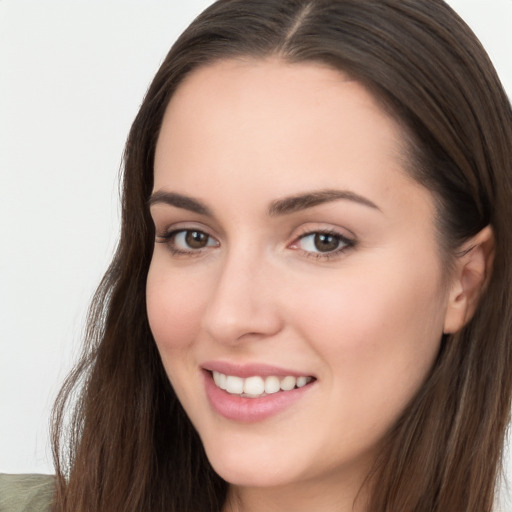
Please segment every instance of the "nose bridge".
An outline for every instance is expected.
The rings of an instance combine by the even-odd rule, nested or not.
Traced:
[[[203,326],[210,336],[223,343],[232,343],[237,342],[247,335],[263,337],[276,333],[280,328],[280,317],[274,294],[272,263],[258,251],[251,251],[249,246],[240,245],[227,251],[221,263],[216,282],[211,294],[203,319]]]

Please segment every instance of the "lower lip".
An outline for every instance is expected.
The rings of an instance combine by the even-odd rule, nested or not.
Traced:
[[[217,387],[210,372],[204,371],[206,393],[209,401],[213,409],[222,416],[230,420],[249,423],[250,422],[257,422],[278,414],[283,411],[302,398],[309,390],[313,383],[307,384],[306,386],[288,391],[283,391],[275,393],[259,398],[247,398],[237,395],[229,393]]]

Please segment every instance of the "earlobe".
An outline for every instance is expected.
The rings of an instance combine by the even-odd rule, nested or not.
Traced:
[[[477,234],[464,244],[456,257],[455,268],[452,278],[452,283],[449,294],[443,330],[445,334],[452,334],[460,330],[471,319],[475,312],[482,294],[487,284],[492,271],[495,243],[493,229],[488,225]]]

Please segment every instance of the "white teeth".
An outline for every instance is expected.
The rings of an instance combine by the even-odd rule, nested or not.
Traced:
[[[243,392],[252,395],[261,395],[265,390],[265,384],[263,378],[258,376],[254,376],[245,379],[243,386]]]
[[[274,376],[270,376],[265,379],[265,392],[268,394],[272,394],[277,392],[280,391],[280,382],[278,378]]]
[[[296,384],[298,388],[305,386],[308,382],[308,381],[307,377],[302,376],[298,378],[297,377],[297,382]]]
[[[215,371],[213,373],[213,378],[215,382],[216,385],[220,388],[224,390],[226,389],[226,382],[227,378],[226,375]]]
[[[213,380],[217,386],[231,394],[236,394],[251,398],[261,397],[281,391],[289,391],[294,389],[295,387],[300,388],[312,381],[312,377],[301,376],[297,378],[292,376],[285,376],[283,379],[276,376],[269,376],[265,378],[258,376],[252,376],[244,379],[236,376],[226,375],[213,370]]]
[[[281,390],[286,391],[292,390],[295,387],[297,380],[295,377],[289,376],[285,376],[281,381],[280,386]]]
[[[241,378],[236,376],[227,376],[226,381],[226,391],[231,394],[239,394],[243,393],[244,381],[245,380]]]

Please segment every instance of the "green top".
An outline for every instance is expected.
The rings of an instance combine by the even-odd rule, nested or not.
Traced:
[[[0,474],[0,512],[50,512],[53,499],[55,484],[55,479],[52,475],[29,474],[12,475],[8,474]]]

